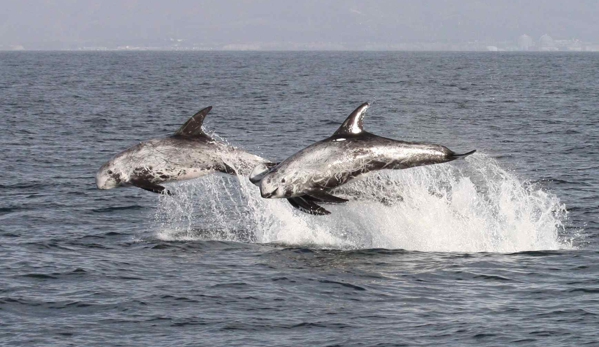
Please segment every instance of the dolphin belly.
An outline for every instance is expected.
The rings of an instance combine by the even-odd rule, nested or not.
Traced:
[[[217,171],[213,169],[191,168],[179,168],[176,174],[172,176],[170,180],[174,181],[178,181],[189,180],[199,178],[209,174],[217,172]]]

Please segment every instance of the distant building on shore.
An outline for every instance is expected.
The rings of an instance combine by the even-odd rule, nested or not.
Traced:
[[[546,34],[542,36],[541,36],[539,40],[539,44],[541,52],[542,51],[557,51],[558,49],[552,37]]]
[[[527,51],[532,50],[532,49],[534,45],[533,39],[529,36],[525,34],[522,34],[518,39],[518,45],[519,49],[523,51]]]

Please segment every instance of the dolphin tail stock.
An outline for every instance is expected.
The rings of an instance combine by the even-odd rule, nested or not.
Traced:
[[[329,211],[318,205],[313,201],[315,200],[308,196],[302,196],[298,197],[295,197],[287,199],[290,204],[295,208],[305,213],[313,215],[327,215],[331,214]]]

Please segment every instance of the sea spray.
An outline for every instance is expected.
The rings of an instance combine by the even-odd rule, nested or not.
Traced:
[[[167,240],[220,240],[267,243],[281,243],[290,245],[344,249],[379,248],[450,252],[512,252],[569,248],[564,227],[567,211],[556,196],[533,184],[519,180],[515,175],[501,168],[496,161],[482,154],[477,154],[469,158],[449,164],[435,165],[404,170],[377,172],[352,182],[337,190],[337,194],[353,198],[348,204],[326,206],[333,214],[326,216],[311,216],[294,209],[283,199],[262,199],[259,190],[244,177],[214,175],[170,186],[175,196],[161,196],[155,215],[158,228],[157,237]]]

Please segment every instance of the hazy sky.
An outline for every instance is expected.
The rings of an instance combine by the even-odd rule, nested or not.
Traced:
[[[524,32],[536,39],[546,33],[557,39],[577,38],[584,41],[599,42],[599,0],[365,0],[196,0],[0,0],[0,46],[22,45],[26,48],[74,48],[84,46],[123,45],[150,45],[161,44],[171,39],[181,39],[190,44],[307,43],[343,43],[357,46],[370,43],[389,44],[421,42],[437,42],[460,43],[475,40],[488,42],[514,40]]]

